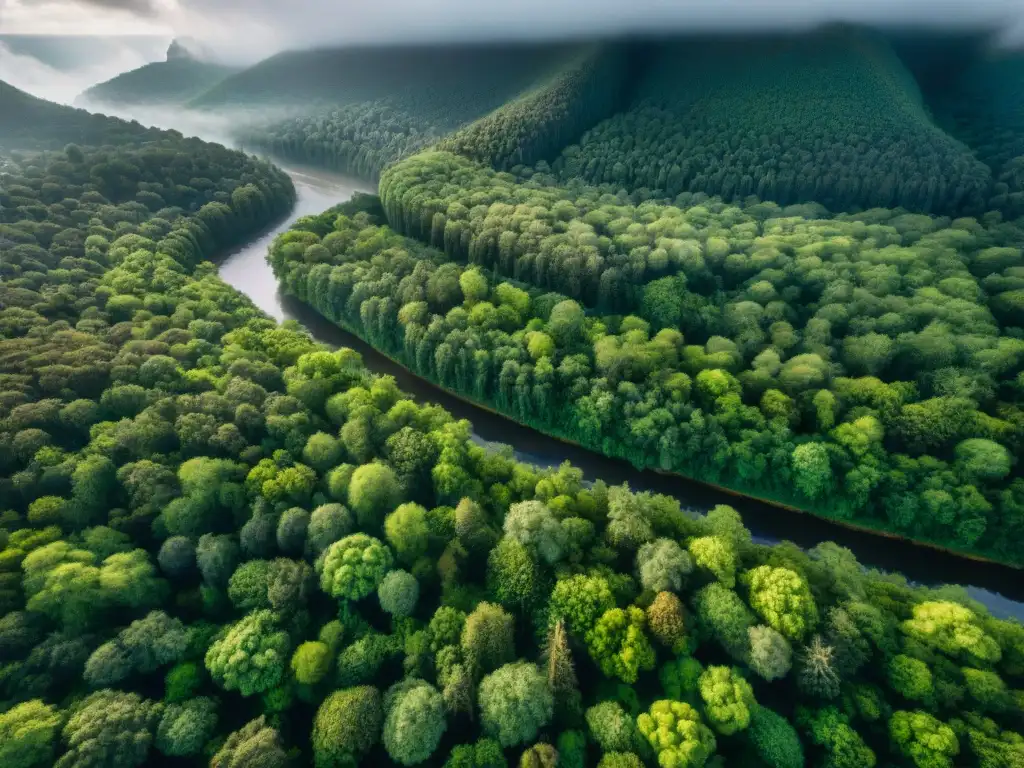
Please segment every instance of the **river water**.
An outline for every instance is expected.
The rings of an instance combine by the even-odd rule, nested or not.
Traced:
[[[1024,574],[1006,567],[972,561],[905,542],[847,529],[810,515],[781,510],[764,503],[732,496],[687,480],[634,469],[631,465],[561,442],[465,402],[410,373],[356,337],[336,327],[312,309],[278,291],[276,280],[265,257],[273,238],[303,215],[315,214],[350,198],[355,191],[375,191],[371,184],[338,174],[277,162],[292,178],[298,197],[291,216],[255,240],[229,254],[218,264],[221,278],[250,297],[256,306],[279,321],[297,319],[317,340],[332,346],[347,346],[361,353],[366,367],[377,373],[393,375],[401,389],[419,400],[437,403],[459,418],[472,421],[475,440],[483,444],[510,444],[518,460],[542,466],[557,466],[567,460],[583,471],[586,480],[601,479],[612,485],[627,482],[633,490],[648,490],[677,497],[684,507],[703,512],[718,504],[728,504],[737,509],[756,540],[766,544],[787,539],[806,549],[824,541],[834,541],[852,550],[863,565],[901,573],[913,582],[930,585],[950,583],[964,585],[971,597],[986,605],[994,616],[1024,618]]]

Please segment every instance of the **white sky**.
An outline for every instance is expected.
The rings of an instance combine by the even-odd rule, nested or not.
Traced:
[[[949,25],[983,24],[1018,33],[1024,30],[1024,0],[627,0],[357,0],[0,0],[0,34],[131,34],[188,35],[202,40],[231,60],[251,62],[282,49],[349,41],[550,36],[670,29],[747,28],[780,28],[834,21],[905,23]]]

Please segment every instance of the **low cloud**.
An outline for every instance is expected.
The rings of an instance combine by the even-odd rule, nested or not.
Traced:
[[[0,0],[0,20],[25,32],[35,25],[51,33],[67,19],[68,33],[75,31],[73,24],[103,25],[106,34],[127,34],[141,25],[168,35],[195,37],[225,61],[248,63],[286,49],[354,43],[446,41],[501,39],[541,39],[675,31],[773,31],[804,28],[831,22],[995,31],[1006,41],[1024,41],[1024,0],[749,0],[518,0],[510,4],[473,0],[388,0],[384,2],[321,0]]]

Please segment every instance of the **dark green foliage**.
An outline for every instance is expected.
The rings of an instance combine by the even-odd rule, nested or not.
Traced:
[[[553,168],[565,177],[635,189],[649,187],[671,198],[683,192],[699,192],[740,200],[751,194],[783,205],[813,201],[834,210],[900,206],[914,211],[975,212],[983,210],[991,183],[990,173],[964,147],[931,123],[916,84],[884,40],[864,31],[838,28],[800,36],[752,39],[680,39],[654,46],[627,110],[590,129],[577,144],[568,147]]]
[[[786,719],[773,710],[763,706],[755,709],[751,716],[750,725],[746,735],[757,754],[770,768],[802,768],[805,764],[803,748],[796,731]]]
[[[283,747],[279,732],[267,724],[265,716],[261,716],[229,735],[224,743],[211,759],[210,768],[271,768],[285,768],[288,762],[288,758]]]
[[[369,48],[346,50],[294,52],[269,59],[231,79],[197,100],[204,106],[223,101],[292,101],[305,89],[328,99],[332,107],[306,110],[304,114],[243,131],[242,141],[269,149],[273,154],[332,168],[366,179],[376,180],[385,166],[444,138],[446,134],[479,118],[550,75],[580,55],[580,46],[554,45],[510,45],[495,44],[436,48]],[[567,126],[566,137],[582,130],[586,116],[576,116],[578,128]],[[299,90],[293,73],[304,72]],[[558,113],[553,109],[547,126]]]
[[[406,571],[394,570],[386,575],[378,588],[378,596],[382,610],[396,617],[405,617],[413,614],[419,595],[420,589],[419,584],[414,576]]]
[[[207,741],[211,738],[215,731],[218,719],[217,702],[213,699],[206,697],[198,697],[176,704],[170,704],[165,707],[156,734],[155,747],[164,754],[173,757],[188,757],[198,755]]]
[[[486,733],[493,736],[506,747],[529,742],[551,718],[553,710],[552,694],[543,675],[537,667],[526,662],[518,662],[503,666],[483,679],[481,683],[478,697],[482,725]]]
[[[379,739],[384,716],[380,692],[372,686],[362,686],[333,692],[321,705],[316,714],[313,726],[312,741],[316,768],[340,768],[352,760],[359,760]]]
[[[268,610],[258,610],[250,614],[232,626],[224,636],[211,645],[205,656],[205,664],[212,678],[227,690],[238,690],[244,697],[266,691],[276,686],[283,676],[288,659],[290,641],[286,633],[280,630],[275,615]]]
[[[393,760],[403,765],[413,765],[424,761],[434,752],[446,728],[444,701],[440,693],[429,684],[420,681],[407,686],[393,695],[391,690],[385,698],[386,713],[383,732],[383,744]]]
[[[68,750],[55,762],[55,768],[86,768],[102,766],[112,768],[129,768],[145,764],[161,712],[161,706],[134,694],[105,690],[93,694],[81,701],[63,728],[63,741]]]

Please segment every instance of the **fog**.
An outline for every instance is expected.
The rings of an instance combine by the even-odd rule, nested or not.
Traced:
[[[7,42],[0,40],[0,79],[20,89],[37,96],[61,103],[69,104],[84,90],[119,74],[163,57],[158,48],[151,51],[140,51],[137,46],[121,45],[109,40],[104,47],[105,56],[84,56],[84,60],[62,66],[51,65],[27,53],[15,52]]]
[[[212,60],[248,65],[282,50],[359,43],[445,42],[489,39],[542,40],[652,32],[759,31],[799,30],[830,22],[967,31],[991,31],[996,42],[1024,46],[1024,0],[698,0],[518,0],[514,3],[492,3],[475,0],[396,0],[340,4],[333,0],[115,0],[0,0],[0,33],[104,34],[103,56],[91,56],[78,68],[55,67],[9,47],[0,38],[0,78],[33,94],[68,104],[86,88],[150,61],[162,59],[162,53],[146,52],[118,40],[117,35],[162,35],[164,50],[171,37],[193,37]]]
[[[361,3],[341,6],[334,0],[300,0],[283,4],[276,0],[178,0],[171,17],[184,21],[203,16],[208,27],[190,32],[201,37],[222,37],[216,44],[225,55],[242,56],[253,45],[274,49],[353,42],[381,42],[499,38],[535,39],[651,32],[731,30],[737,31],[799,29],[831,22],[846,22],[878,25],[919,26],[944,29],[991,28],[1006,40],[1024,40],[1024,0],[722,0],[519,0],[513,3],[492,3],[475,0],[392,0],[382,3]],[[222,35],[228,29],[236,30],[235,35]]]
[[[739,31],[797,29],[837,21],[878,25],[905,25],[949,29],[992,29],[1006,42],[1024,42],[1024,0],[713,0],[519,0],[513,3],[494,3],[477,0],[399,0],[339,3],[333,0],[59,0],[0,0],[0,31],[40,31],[76,33],[83,23],[106,34],[128,34],[142,30],[174,36],[192,35],[217,54],[218,59],[233,63],[251,63],[283,49],[365,42],[409,42],[496,39],[541,39],[650,32],[729,30]]]

